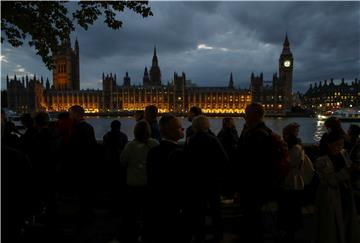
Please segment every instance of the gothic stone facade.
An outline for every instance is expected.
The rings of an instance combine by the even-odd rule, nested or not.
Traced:
[[[68,40],[57,54],[54,59],[53,80],[53,85],[56,90],[71,90],[80,91],[80,63],[79,59],[80,55],[79,50],[79,45],[77,39],[75,42],[75,47],[71,49],[70,41]]]
[[[290,49],[290,43],[286,34],[285,40],[283,44],[283,49],[281,54],[279,58],[279,75],[276,73],[274,73],[271,86],[269,81],[264,81],[262,72],[259,76],[255,76],[253,72],[251,75],[251,93],[253,97],[253,101],[258,102],[263,104],[265,108],[268,113],[282,113],[286,110],[290,110],[293,104],[292,91],[292,80],[294,64],[294,59],[292,53]]]
[[[322,84],[321,80],[319,83],[311,84],[309,88],[306,92],[303,97],[303,103],[306,108],[311,109],[317,111],[329,111],[334,110],[345,107],[353,107],[360,106],[360,81],[356,78],[349,85],[343,78],[339,84],[335,84],[333,79],[331,78],[329,82],[326,79]]]
[[[125,76],[123,85],[119,87],[116,83],[116,78],[110,74],[103,78],[103,111],[112,111],[123,110],[127,111],[136,110],[142,110],[148,105],[153,104],[157,106],[160,112],[176,112],[180,113],[187,112],[190,107],[195,106],[202,108],[205,113],[243,113],[245,108],[251,101],[251,95],[249,90],[236,89],[232,87],[195,87],[188,81],[184,72],[181,76],[175,73],[171,84],[163,85],[147,85],[137,86],[125,85],[129,77]]]
[[[41,110],[45,109],[46,105],[44,98],[44,83],[43,78],[37,79],[35,75],[31,78],[27,77],[17,78],[15,74],[13,79],[11,81],[7,75],[6,79],[8,95],[7,94],[8,101],[8,108],[15,111],[21,113],[33,111]],[[46,86],[50,85],[49,84],[49,80],[46,80]]]
[[[116,75],[108,74],[102,76],[103,90],[80,90],[79,44],[76,40],[74,49],[68,42],[54,59],[55,67],[53,71],[53,83],[51,87],[47,80],[45,88],[43,82],[35,79],[29,86],[15,79],[8,81],[9,101],[12,109],[21,112],[29,112],[41,110],[52,111],[64,111],[76,104],[83,106],[87,112],[106,112],[140,110],[151,104],[156,105],[160,112],[187,112],[190,107],[195,106],[202,108],[205,113],[243,113],[246,106],[253,101],[263,103],[268,112],[282,113],[291,106],[293,59],[287,35],[283,45],[283,50],[279,59],[279,77],[274,74],[272,87],[265,86],[262,74],[256,78],[252,73],[250,90],[235,88],[232,73],[227,87],[197,87],[187,80],[184,72],[180,75],[174,73],[173,80],[167,84],[162,84],[161,75],[157,54],[155,47],[150,72],[145,66],[142,85],[131,85],[131,79],[127,72],[120,86],[117,82]]]

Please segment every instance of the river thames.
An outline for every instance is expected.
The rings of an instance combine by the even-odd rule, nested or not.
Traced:
[[[273,118],[267,117],[269,118],[265,118],[265,122],[271,129],[279,134],[281,134],[283,128],[288,124],[293,122],[297,122],[300,126],[300,131],[299,136],[304,143],[315,143],[319,141],[323,133],[325,132],[324,121],[312,118]],[[117,119],[121,121],[122,125],[121,130],[128,135],[129,140],[133,140],[133,130],[135,123],[134,117],[87,117],[86,120],[94,127],[97,140],[102,140],[103,135],[110,129],[110,124],[112,120]],[[212,131],[216,134],[221,130],[222,122],[223,118],[219,117],[220,118],[209,118]],[[244,124],[244,119],[241,117],[234,118],[237,130],[240,135],[240,133]],[[183,127],[186,128],[191,124],[186,117],[180,117]],[[360,125],[360,123],[346,123],[345,122],[341,124],[346,132],[348,128],[351,124]]]

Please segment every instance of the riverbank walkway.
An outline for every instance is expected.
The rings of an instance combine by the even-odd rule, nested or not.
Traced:
[[[65,242],[74,243],[122,243],[121,238],[124,232],[123,222],[118,207],[111,203],[111,198],[106,195],[95,201],[92,208],[93,216],[92,220],[76,218],[77,212],[80,208],[76,197],[67,195],[58,195],[57,206],[57,228],[56,232],[46,228],[40,215],[34,218],[25,229],[24,234],[24,242],[35,242],[40,243],[44,242],[61,243]],[[247,224],[243,220],[242,214],[238,204],[233,203],[229,200],[223,202],[224,238],[222,243],[244,243],[241,239],[241,233],[242,225]],[[281,234],[276,228],[276,203],[269,203],[263,207],[263,216],[265,231],[264,238],[264,242],[269,243],[275,243],[280,242]],[[314,219],[313,208],[310,206],[303,209],[304,228],[296,234],[296,243],[312,243],[314,236]],[[208,238],[211,243],[211,234],[209,233]],[[82,226],[79,228],[79,219]]]

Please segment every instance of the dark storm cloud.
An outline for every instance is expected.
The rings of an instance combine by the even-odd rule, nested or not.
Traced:
[[[229,4],[224,6],[234,21],[240,24],[242,28],[248,29],[255,37],[259,41],[266,43],[278,44],[285,31],[288,31],[295,60],[294,81],[304,82],[327,79],[331,77],[339,79],[343,77],[349,79],[359,76],[360,62],[360,2],[315,2],[282,3],[276,4],[269,2],[267,3],[244,3],[243,8],[236,8],[236,3]],[[298,87],[303,86],[301,83]]]
[[[233,72],[236,85],[247,89],[251,72],[259,73],[263,72],[266,79],[270,80],[274,72],[278,71],[278,60],[285,34],[287,31],[294,57],[294,90],[305,90],[310,82],[333,78],[338,79],[344,78],[351,80],[360,76],[360,2],[194,2],[149,2],[155,15],[146,19],[130,11],[118,15],[124,22],[123,28],[118,31],[108,29],[99,21],[87,31],[77,29],[73,36],[73,41],[77,36],[80,42],[81,74],[81,88],[101,88],[101,78],[102,72],[108,73],[112,72],[117,74],[118,83],[122,83],[122,78],[128,70],[133,83],[140,83],[145,66],[150,67],[154,44],[156,44],[163,83],[171,80],[174,71],[186,73],[188,78],[199,85],[223,86],[227,85],[230,73]],[[15,51],[6,51],[3,47],[2,54],[7,62],[2,61],[2,83],[7,72],[11,74],[20,69],[25,72],[50,75],[32,49],[21,48]]]
[[[213,33],[214,24],[211,23],[212,19],[204,15],[215,10],[219,3],[207,2],[209,3],[183,2],[156,2],[151,4],[154,13],[154,17],[143,18],[131,12],[127,11],[121,18],[124,22],[123,28],[119,31],[115,31],[104,27],[103,23],[100,21],[88,31],[79,30],[78,34],[82,36],[81,46],[91,51],[84,54],[90,57],[100,58],[118,54],[124,55],[139,56],[148,55],[152,53],[153,46],[156,45],[165,53],[176,53],[181,52],[190,48],[195,48],[198,41],[204,38],[209,38]]]

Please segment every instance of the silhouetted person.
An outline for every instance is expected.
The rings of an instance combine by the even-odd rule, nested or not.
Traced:
[[[344,146],[345,149],[349,149],[350,143],[349,138],[346,134],[346,133],[342,127],[341,122],[337,117],[330,117],[325,120],[324,125],[326,129],[326,131],[322,136],[319,143],[320,151],[326,151],[327,147],[326,143],[324,142],[326,139],[327,134],[333,131],[342,134],[344,137],[345,144]]]
[[[103,138],[103,142],[105,146],[114,151],[111,152],[114,152],[113,157],[115,160],[115,157],[119,157],[126,144],[128,143],[128,138],[126,134],[121,131],[121,123],[119,120],[115,120],[111,122],[111,130],[104,135]]]
[[[344,134],[337,131],[330,131],[323,142],[327,145],[323,147],[324,151],[324,155],[318,158],[315,163],[315,167],[316,171],[319,175],[320,182],[318,187],[315,206],[316,206],[315,224],[316,228],[315,235],[315,242],[322,243],[355,243],[360,242],[360,228],[354,202],[352,187],[350,181],[350,175],[355,171],[359,171],[359,165],[353,164],[344,148]]]
[[[228,153],[229,155],[233,155],[237,148],[237,145],[239,138],[235,125],[233,118],[227,117],[223,118],[222,127],[220,131],[217,136],[224,148]]]
[[[123,190],[126,182],[126,168],[120,165],[120,155],[128,141],[127,135],[121,131],[121,123],[118,119],[111,122],[111,130],[103,136],[103,144],[105,148],[106,155],[107,161],[104,172],[106,176],[108,182],[107,186],[116,198],[120,190]]]
[[[228,163],[228,157],[223,147],[217,137],[208,132],[210,127],[208,119],[205,116],[201,115],[194,118],[192,124],[192,128],[195,133],[189,138],[188,143],[185,149],[189,158],[189,168],[190,194],[191,202],[189,206],[192,227],[192,231],[194,235],[195,242],[204,242],[206,234],[205,219],[207,215],[211,217],[212,226],[213,242],[221,242],[223,232],[221,214],[221,202],[220,198],[221,186],[221,181],[223,177],[224,170]]]
[[[87,149],[97,143],[96,140],[94,130],[92,126],[88,123],[85,121],[84,116],[85,112],[83,108],[81,106],[75,105],[76,106],[72,106],[69,110],[70,116],[70,118],[72,118],[74,122],[74,126],[72,135],[70,140],[71,144],[76,146],[82,149]]]
[[[237,132],[233,118],[227,117],[223,118],[222,127],[221,131],[219,132],[217,136],[219,140],[223,146],[229,157],[229,163],[225,170],[224,181],[223,181],[225,192],[228,194],[232,194],[235,189],[234,187],[236,183],[235,179],[237,176],[236,159],[237,151],[237,147],[239,139],[238,132]]]
[[[142,110],[136,110],[134,116],[136,122],[140,121],[140,120],[144,119],[144,111]]]
[[[49,222],[50,223],[54,223],[55,211],[56,176],[56,166],[58,162],[58,154],[59,140],[52,129],[49,128],[49,115],[45,112],[37,112],[34,117],[35,125],[37,132],[34,137],[33,144],[34,142],[33,150],[29,154],[31,162],[33,166],[34,173],[39,202],[39,211],[41,207],[45,207]]]
[[[69,143],[69,152],[70,158],[69,163],[70,180],[73,184],[69,186],[69,190],[75,190],[75,193],[78,194],[80,202],[80,220],[86,223],[92,218],[92,195],[94,183],[95,173],[95,163],[97,147],[97,144],[93,127],[85,121],[84,117],[85,111],[81,106],[75,105],[69,109],[70,116],[74,121],[74,127]]]
[[[24,153],[29,154],[34,148],[34,138],[37,133],[37,130],[34,125],[34,121],[32,117],[29,113],[24,113],[20,118],[21,122],[26,130],[25,130],[24,134],[20,137],[20,143],[21,149]]]
[[[149,209],[149,216],[146,225],[146,231],[148,234],[148,241],[153,243],[174,242],[189,242],[190,238],[188,227],[185,220],[184,209],[186,200],[192,200],[187,194],[188,185],[186,183],[187,176],[186,175],[187,164],[182,147],[177,143],[179,139],[184,137],[183,129],[179,119],[172,115],[164,115],[159,122],[162,139],[159,145],[150,150],[147,160],[147,164],[149,195],[150,200]]]
[[[359,138],[360,132],[360,126],[353,124],[351,124],[348,130],[348,134],[350,138],[351,144],[349,152],[350,158],[354,164],[360,164],[360,136]],[[360,171],[354,171],[351,175],[351,181],[353,186],[354,192],[355,190],[354,196],[357,209],[358,212],[360,212]]]
[[[160,133],[159,126],[157,119],[158,111],[157,107],[154,105],[150,105],[145,108],[144,119],[149,123],[151,130],[151,137],[159,141],[160,141],[161,137]]]
[[[21,230],[25,225],[25,221],[31,214],[31,207],[32,191],[33,185],[32,187],[31,165],[25,154],[15,149],[10,147],[3,143],[1,143],[1,177],[2,213],[2,233],[1,238],[2,242],[20,242],[21,236]],[[5,134],[5,117],[2,117],[1,124],[1,139]]]
[[[74,120],[70,116],[70,112],[63,112],[57,115],[57,119],[54,130],[59,139],[58,165],[57,166],[57,184],[59,192],[63,193],[73,186],[71,181],[69,177],[70,172],[73,168],[70,167],[69,159],[72,155],[70,149],[70,140],[74,127]]]
[[[348,130],[348,134],[350,138],[350,148],[348,151],[353,162],[356,163],[360,163],[360,136],[359,138],[360,132],[360,127],[359,125],[351,124]]]
[[[194,106],[190,108],[188,114],[188,121],[191,122],[192,122],[193,118],[202,114],[202,112],[201,108]],[[188,141],[188,140],[194,133],[193,129],[191,124],[186,130],[186,141]]]
[[[128,141],[127,135],[121,131],[121,123],[119,120],[115,120],[111,122],[111,130],[104,135],[103,138],[104,145],[112,150],[117,155],[113,154],[113,158],[118,157],[124,148]]]
[[[268,192],[271,191],[272,178],[269,178],[269,171],[272,170],[271,155],[271,135],[272,131],[267,127],[263,121],[264,113],[264,109],[262,105],[257,103],[252,103],[245,108],[245,123],[240,136],[238,148],[239,149],[238,162],[241,164],[238,172],[239,176],[240,202],[244,212],[244,223],[243,228],[244,238],[244,242],[255,242],[253,243],[263,242],[264,232],[263,233],[262,214],[261,209],[264,204],[269,198]]]
[[[291,123],[283,128],[283,137],[288,146],[289,152],[290,172],[285,178],[282,184],[282,188],[278,204],[278,216],[279,228],[285,231],[285,235],[282,242],[291,243],[295,241],[295,233],[303,226],[302,205],[304,194],[304,179],[305,153],[301,143],[298,138],[299,128],[299,124],[295,123]]]
[[[46,187],[50,184],[47,180],[51,179],[49,176],[53,178],[53,175],[48,175],[54,172],[53,167],[55,170],[55,164],[54,160],[56,146],[54,134],[48,129],[49,117],[46,112],[37,112],[34,117],[34,125],[35,131],[33,135],[32,141],[28,144],[29,147],[24,149],[27,151],[34,170],[37,190],[39,190],[38,195],[40,198],[42,204],[45,199],[44,197],[49,189]],[[54,165],[54,167],[51,166]]]
[[[63,112],[58,115],[57,120],[55,125],[55,129],[56,133],[61,139],[62,146],[63,145],[68,145],[74,128],[74,120],[70,117],[70,113],[68,112]]]
[[[144,221],[145,208],[147,203],[147,183],[146,160],[149,150],[158,145],[158,141],[150,137],[151,132],[150,127],[147,121],[143,120],[135,124],[134,133],[135,139],[126,145],[120,157],[121,165],[126,168],[126,204],[124,216],[125,231],[126,237],[125,242],[137,242],[138,236],[138,230],[140,227],[136,225],[136,219],[139,218]]]
[[[1,110],[2,121],[4,122],[4,133],[2,137],[2,141],[1,142],[10,147],[15,148],[20,148],[20,140],[18,136],[15,134],[18,134],[18,132],[16,128],[14,123],[10,121],[8,121],[5,111],[2,109]]]

